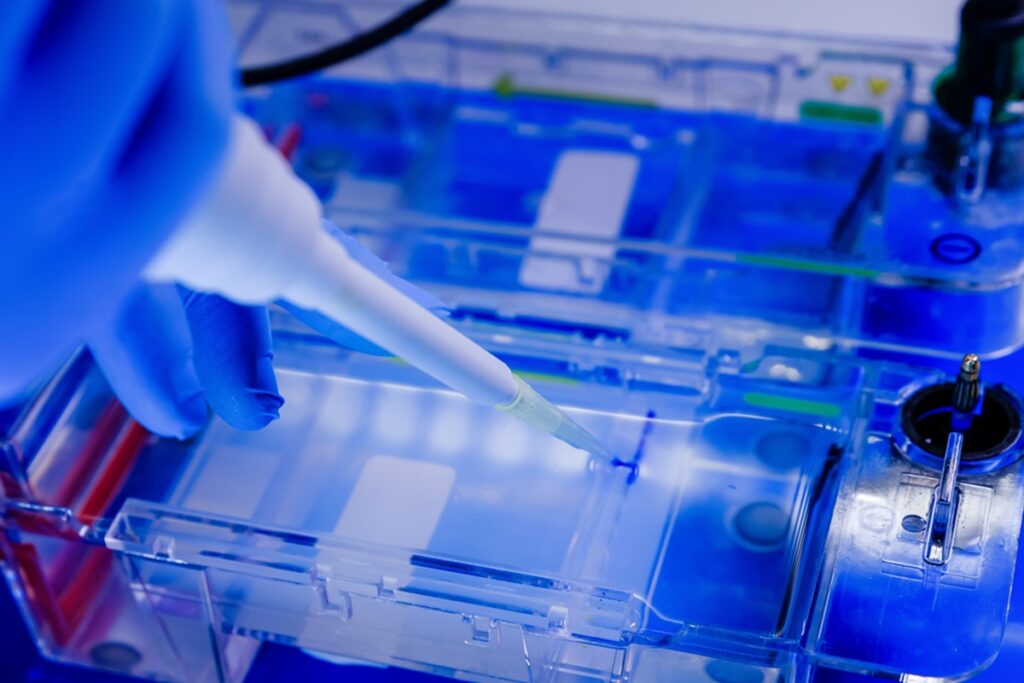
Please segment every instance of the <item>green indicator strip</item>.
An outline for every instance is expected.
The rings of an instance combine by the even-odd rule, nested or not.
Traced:
[[[493,90],[500,97],[528,96],[542,98],[644,108],[657,108],[658,104],[653,100],[588,92],[520,86],[516,84],[510,74],[503,74],[494,83]]]
[[[579,385],[582,381],[571,378],[547,373],[524,371],[513,371],[516,375],[527,381],[533,380],[566,385]]]
[[[880,276],[882,271],[854,266],[850,266],[783,257],[768,256],[752,254],[736,254],[736,262],[754,265],[774,267],[830,275],[872,278]]]
[[[745,403],[753,407],[771,409],[798,413],[820,417],[831,418],[838,417],[841,413],[841,407],[833,403],[792,398],[778,395],[756,392],[748,392],[743,394],[742,398]]]
[[[799,105],[799,114],[801,119],[810,119],[834,121],[872,125],[879,125],[883,123],[884,118],[881,111],[872,107],[848,105],[833,102],[817,100],[806,100]]]

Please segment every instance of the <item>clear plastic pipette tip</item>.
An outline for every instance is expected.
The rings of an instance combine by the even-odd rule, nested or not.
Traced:
[[[611,452],[591,433],[557,408],[553,408],[559,412],[562,418],[562,423],[551,435],[576,448],[593,454],[610,461],[614,459]]]
[[[517,377],[519,390],[514,398],[507,403],[495,405],[496,409],[510,414],[532,426],[551,435],[576,448],[609,460],[614,459],[609,450],[588,431],[555,406],[541,396],[521,378]]]

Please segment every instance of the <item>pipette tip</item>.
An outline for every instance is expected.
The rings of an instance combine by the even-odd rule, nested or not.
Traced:
[[[611,453],[595,436],[569,417],[562,413],[562,424],[551,434],[574,447],[610,461],[614,459]]]
[[[597,438],[554,405],[541,396],[521,378],[517,377],[519,390],[514,398],[509,402],[495,406],[498,410],[509,413],[536,428],[552,435],[571,446],[609,460],[613,460],[612,454]]]

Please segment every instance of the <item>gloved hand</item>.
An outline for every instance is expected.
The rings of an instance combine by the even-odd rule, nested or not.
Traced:
[[[21,392],[112,316],[138,280],[137,276],[212,177],[227,142],[228,121],[232,108],[231,43],[220,3],[203,0],[49,0],[5,0],[0,3],[0,126],[5,142],[0,158],[0,251],[4,255],[0,275],[0,401]]]
[[[283,400],[278,392],[271,362],[273,356],[266,308],[239,305],[217,295],[199,293],[177,285],[141,284],[132,291],[113,321],[87,338],[91,352],[119,397],[131,414],[152,432],[183,438],[193,433],[205,423],[208,402],[224,421],[238,429],[258,429],[277,417]],[[386,264],[332,224],[324,220],[324,227],[360,262],[425,307],[440,312],[444,308],[439,300],[391,274]],[[381,354],[388,353],[321,314],[281,301],[280,305],[314,329],[341,344],[366,353]]]
[[[205,420],[207,402],[233,426],[258,429],[276,416],[281,403],[273,374],[266,310],[168,285],[139,284],[139,273],[213,178],[226,143],[231,108],[231,41],[220,3],[203,0],[5,0],[0,3],[0,127],[8,142],[0,159],[0,244],[4,257],[0,273],[0,404],[32,384],[84,339],[118,395],[140,423],[158,433],[182,437],[193,433]],[[380,350],[318,314],[291,307],[292,312],[332,338],[367,352]],[[387,267],[352,240],[328,226],[358,260],[380,272]],[[440,307],[438,301],[387,273],[390,280],[427,307]]]

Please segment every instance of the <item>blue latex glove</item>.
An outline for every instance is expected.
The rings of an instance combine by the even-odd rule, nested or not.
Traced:
[[[282,403],[274,379],[266,310],[171,286],[140,284],[137,276],[212,177],[226,144],[231,107],[231,41],[220,3],[207,0],[0,0],[0,125],[7,143],[0,157],[0,245],[4,257],[0,273],[0,404],[30,386],[84,339],[119,397],[142,424],[160,434],[185,437],[205,423],[207,401],[232,426],[255,430],[275,418]],[[298,317],[336,340],[364,351],[381,351],[342,327],[314,313],[292,308]],[[387,267],[330,225],[356,259],[380,273]],[[440,307],[437,301],[386,273],[393,282],[427,307]]]
[[[0,4],[0,130],[5,138],[0,160],[0,247],[4,256],[0,272],[0,400],[24,390],[110,317],[137,282],[138,274],[182,217],[214,172],[226,144],[232,102],[230,37],[220,2],[172,0],[3,0]]]
[[[87,338],[90,349],[112,386],[132,415],[151,431],[180,438],[192,434],[205,423],[208,402],[223,420],[239,429],[258,429],[277,417],[283,399],[278,393],[272,366],[272,353],[267,311],[262,307],[241,306],[215,294],[204,294],[171,285],[139,285],[129,296],[113,322]],[[393,275],[383,262],[327,220],[323,226],[344,245],[353,258],[394,285],[422,305],[440,313],[444,308],[438,299]],[[282,301],[281,305],[318,332],[350,348],[373,354],[388,353],[327,317]]]

